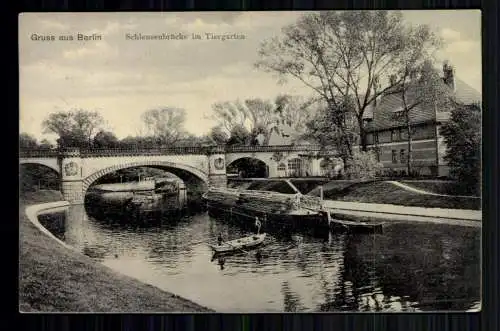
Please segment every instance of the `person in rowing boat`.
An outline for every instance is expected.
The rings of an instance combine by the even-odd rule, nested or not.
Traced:
[[[256,216],[255,219],[255,225],[257,228],[257,234],[260,234],[260,229],[262,225],[259,219],[260,218]]]
[[[261,249],[258,249],[255,255],[256,258],[258,263],[261,263],[262,259],[262,253]]]

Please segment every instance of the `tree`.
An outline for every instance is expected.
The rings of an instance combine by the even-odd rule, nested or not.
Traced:
[[[282,83],[290,76],[300,81],[324,101],[331,110],[341,110],[349,96],[353,97],[355,104],[353,111],[357,121],[359,138],[362,149],[366,150],[366,135],[363,122],[364,112],[379,96],[389,93],[394,86],[400,83],[398,80],[382,82],[382,78],[402,72],[401,58],[402,54],[410,54],[415,58],[423,57],[429,50],[429,45],[438,46],[437,39],[425,25],[413,29],[404,23],[400,12],[374,11],[356,11],[330,12],[304,14],[297,22],[286,27],[283,31],[283,36],[264,41],[259,51],[260,60],[256,62],[256,66],[268,72],[277,73]]]
[[[353,117],[351,116],[353,107],[355,106],[352,100],[346,99],[341,102],[335,102],[337,109],[328,104],[321,108],[310,121],[306,123],[307,131],[303,138],[312,138],[323,148],[322,154],[329,147],[334,147],[337,152],[342,159],[346,168],[350,166],[351,161],[353,154],[353,149],[354,145],[357,141],[358,133],[356,129]]]
[[[38,147],[38,143],[36,138],[31,135],[27,133],[21,133],[19,136],[19,148],[22,149],[34,149]]]
[[[276,97],[275,102],[277,117],[278,121],[277,130],[279,134],[284,134],[283,130],[285,126],[290,128],[291,141],[294,142],[302,137],[306,132],[307,128],[307,124],[314,116],[316,112],[316,108],[311,107],[317,103],[317,99],[304,100],[302,97],[285,94],[283,94]]]
[[[422,63],[414,62],[410,59],[406,62],[405,69],[401,74],[402,76],[398,78],[399,85],[395,86],[392,92],[401,98],[402,107],[400,112],[395,112],[394,116],[396,120],[402,120],[406,129],[407,137],[407,145],[408,153],[406,161],[407,163],[407,175],[413,174],[412,164],[413,160],[412,154],[412,138],[414,131],[412,126],[413,118],[413,111],[418,108],[437,110],[445,110],[450,108],[452,98],[451,91],[445,84],[439,75],[433,64],[430,60],[426,60]]]
[[[155,145],[156,141],[154,137],[142,137],[138,136],[134,137],[132,136],[128,136],[119,141],[119,146],[123,148],[137,149],[150,147]]]
[[[209,135],[212,141],[218,145],[225,145],[229,139],[229,136],[225,131],[220,125],[211,128]]]
[[[59,137],[57,140],[59,147],[87,147],[92,144],[92,140],[98,129],[105,123],[102,117],[97,111],[89,111],[81,109],[79,109],[66,112],[59,112],[50,114],[43,122],[42,125],[45,133],[56,133]]]
[[[238,100],[231,102],[221,102],[213,104],[214,117],[218,122],[217,128],[218,132],[225,131],[228,133],[232,132],[235,127],[242,127],[251,133],[252,137],[249,142],[250,144],[268,145],[272,133],[283,134],[284,127],[290,127],[294,133],[294,138],[299,137],[305,130],[305,123],[311,116],[311,106],[315,100],[309,100],[305,101],[299,97],[285,94],[277,96],[274,101],[257,98],[247,99],[243,102]]]
[[[198,136],[190,134],[189,134],[176,142],[175,145],[180,147],[184,146],[195,147],[200,147],[210,145],[212,144],[212,139],[207,135]]]
[[[212,118],[218,122],[217,126],[229,133],[237,126],[246,128],[248,124],[249,117],[248,110],[240,100],[237,100],[232,102],[228,101],[221,102],[217,102],[212,105],[213,114]]]
[[[56,147],[51,142],[46,139],[42,139],[39,145],[40,148],[45,149],[52,149]]]
[[[98,148],[114,148],[118,147],[119,143],[119,141],[117,137],[116,137],[114,133],[108,131],[100,130],[96,135],[93,140],[93,146],[94,146]]]
[[[459,182],[468,193],[476,194],[480,192],[481,168],[481,119],[482,113],[479,105],[458,105],[451,112],[449,121],[442,126],[440,130],[447,146],[445,158],[450,168],[450,175],[459,181]]]
[[[229,140],[227,141],[227,145],[230,146],[241,146],[248,145],[251,139],[251,134],[245,127],[241,126],[235,126],[231,131]]]
[[[158,145],[170,146],[183,137],[185,133],[184,124],[186,117],[186,113],[184,109],[168,107],[163,108],[151,109],[142,114],[142,120],[144,123],[146,130],[146,134],[154,138]]]
[[[275,131],[278,123],[276,109],[275,105],[271,101],[258,98],[246,99],[243,103],[239,100],[233,101],[218,102],[213,105],[214,119],[218,121],[218,126],[230,133],[236,128],[244,128],[249,132],[253,134],[254,138],[261,133],[264,137],[263,142],[264,146],[268,143],[271,133]]]

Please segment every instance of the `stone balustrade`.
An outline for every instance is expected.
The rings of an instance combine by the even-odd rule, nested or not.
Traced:
[[[301,152],[299,151],[315,152],[323,150],[320,145],[274,145],[272,146],[185,146],[162,148],[86,148],[50,149],[43,149],[21,150],[19,156],[20,158],[43,157],[52,157],[61,156],[78,155],[83,158],[88,157],[127,156],[144,155],[183,155],[187,154],[206,155],[221,153],[267,152]]]

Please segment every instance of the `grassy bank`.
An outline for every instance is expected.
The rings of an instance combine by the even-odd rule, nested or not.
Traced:
[[[20,214],[19,218],[20,232],[20,271],[19,282],[20,310],[26,312],[34,311],[61,312],[69,311],[84,312],[157,312],[180,311],[205,312],[211,310],[179,297],[115,272],[83,255],[65,248],[39,231],[27,218],[25,214],[25,206],[33,204],[63,200],[60,193],[52,191],[39,191],[41,192],[23,194],[20,198]]]
[[[440,194],[453,195],[472,196],[471,192],[469,192],[454,181],[428,180],[404,180],[400,182],[406,185],[422,190],[434,193]]]
[[[393,204],[397,205],[421,207],[436,208],[466,209],[481,210],[481,199],[458,197],[450,197],[421,194],[409,191],[384,181],[371,181],[365,182],[343,181],[333,181],[323,185],[324,199],[333,200],[368,203]],[[319,189],[315,189],[308,194],[319,196]]]

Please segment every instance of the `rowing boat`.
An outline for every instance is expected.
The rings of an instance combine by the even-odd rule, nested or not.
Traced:
[[[339,230],[361,232],[372,232],[370,233],[381,232],[383,229],[383,223],[375,223],[359,221],[353,221],[334,219],[329,222],[331,230]]]
[[[221,243],[220,245],[214,244],[209,244],[209,245],[215,253],[223,253],[232,252],[240,250],[244,250],[246,248],[250,248],[255,247],[263,243],[266,237],[266,232],[261,234],[257,234],[237,239]]]
[[[328,223],[330,229],[334,230],[347,231],[364,232],[368,232],[372,233],[381,232],[383,229],[383,223],[356,221],[343,220],[332,217],[330,211],[325,212]]]

